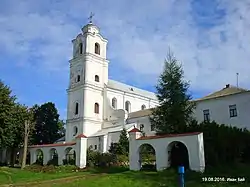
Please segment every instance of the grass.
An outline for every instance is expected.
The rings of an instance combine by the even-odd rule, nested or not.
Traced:
[[[29,171],[21,171],[20,169],[12,168],[8,168],[0,168],[0,184],[8,184],[12,183],[14,184],[27,183],[33,181],[39,182],[41,184],[30,184],[26,186],[61,187],[79,187],[83,186],[90,187],[96,187],[100,186],[109,187],[128,187],[126,186],[135,187],[153,187],[157,186],[176,187],[178,186],[178,176],[174,170],[168,170],[160,172],[137,172],[129,171],[125,168],[90,169],[88,171],[80,172],[74,172],[70,169],[66,169],[64,170],[60,168],[54,173],[37,173]],[[228,168],[223,167],[214,169],[209,167],[205,174],[201,174],[193,172],[188,172],[186,175],[186,187],[230,187],[234,186],[245,187],[250,187],[250,177],[249,166],[236,166]],[[235,178],[240,177],[244,177],[249,181],[240,183],[238,182],[220,182],[202,182],[202,177],[210,177],[208,176],[218,177],[216,176],[227,177],[233,177]],[[57,180],[45,182],[45,180],[50,180],[53,179],[59,179]],[[71,178],[74,176],[80,176],[77,178]],[[11,177],[12,182],[9,181],[9,177]]]
[[[72,172],[73,168],[69,168],[65,169],[66,168],[60,167],[53,172],[46,173],[44,172],[36,172],[25,170],[21,170],[18,168],[0,167],[0,184],[11,184],[22,183],[26,182],[26,183],[35,181],[39,181],[50,180],[55,179],[68,177],[86,174],[88,172]]]

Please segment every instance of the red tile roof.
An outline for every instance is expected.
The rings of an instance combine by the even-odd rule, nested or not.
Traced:
[[[186,136],[191,136],[200,134],[202,132],[191,132],[193,133],[189,133],[175,134],[171,134],[161,135],[147,136],[143,136],[137,139],[138,140],[143,140],[152,139],[167,138],[175,137]]]
[[[86,138],[88,137],[83,134],[80,134],[75,138]]]
[[[135,128],[134,128],[130,131],[129,132],[129,133],[136,132],[141,132],[139,129]]]
[[[47,147],[51,147],[66,146],[71,146],[76,144],[76,142],[69,142],[65,143],[60,143],[50,144],[36,145],[32,145],[28,147],[30,148],[38,148]]]

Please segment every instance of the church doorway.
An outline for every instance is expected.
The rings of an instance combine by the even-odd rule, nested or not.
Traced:
[[[155,150],[152,145],[148,144],[142,144],[139,148],[139,162],[141,170],[156,170],[156,161]]]
[[[169,144],[167,150],[168,148],[168,165],[169,167],[177,169],[179,165],[180,166],[184,166],[186,168],[184,169],[189,169],[189,154],[186,145],[178,141],[174,141]]]

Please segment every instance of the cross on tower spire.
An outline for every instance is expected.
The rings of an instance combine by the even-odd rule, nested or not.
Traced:
[[[88,16],[89,23],[92,23],[92,18],[94,17],[94,13],[92,12],[91,11],[89,18]]]

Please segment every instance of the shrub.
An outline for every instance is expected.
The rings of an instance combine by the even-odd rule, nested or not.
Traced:
[[[48,161],[47,164],[47,165],[51,165],[58,166],[58,157],[54,157],[54,158]]]
[[[125,167],[129,166],[129,159],[127,155],[117,155],[117,161],[116,161],[120,167],[121,166]]]
[[[63,159],[63,165],[75,165],[76,163],[75,159]]]

